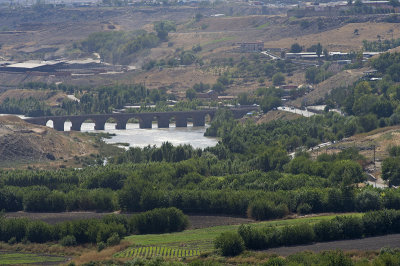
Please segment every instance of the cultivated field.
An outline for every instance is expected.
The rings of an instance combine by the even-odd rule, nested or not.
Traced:
[[[165,253],[167,257],[171,256],[171,252],[175,256],[181,252],[194,252],[200,253],[209,252],[214,250],[213,243],[214,240],[220,233],[237,230],[240,225],[223,225],[191,230],[186,230],[182,232],[163,234],[139,235],[134,235],[124,238],[135,246],[115,255],[118,257],[141,256],[144,254],[143,247],[148,253],[151,246],[153,250],[161,250],[160,248],[165,248],[162,250],[170,250],[170,253]],[[270,221],[254,223],[254,226],[260,227],[269,226],[276,226],[280,227],[288,225],[292,225],[302,223],[308,223],[313,224],[323,220],[333,219],[337,215],[325,215],[321,216],[307,216],[302,218]],[[356,214],[344,214],[347,215],[355,215],[360,216],[363,214]],[[138,248],[142,248],[139,253]]]

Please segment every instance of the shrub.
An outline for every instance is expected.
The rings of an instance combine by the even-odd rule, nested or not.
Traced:
[[[188,219],[186,215],[184,215],[182,211],[173,207],[171,208],[164,208],[156,209],[142,213],[133,215],[129,220],[130,232],[136,232],[140,234],[157,233],[162,233],[180,231],[184,230],[188,225]]]
[[[384,234],[389,232],[392,231],[393,227],[392,221],[397,217],[398,213],[398,212],[391,210],[380,210],[382,211],[377,211],[365,213],[362,219],[364,227],[364,231],[366,235],[375,235]]]
[[[77,245],[77,242],[75,237],[71,235],[69,235],[64,237],[60,240],[60,244],[63,246],[73,246]]]
[[[288,207],[284,204],[275,205],[275,204],[269,201],[260,199],[260,200],[253,201],[249,206],[247,212],[249,217],[258,220],[266,220],[270,219],[281,218],[285,216],[289,213]]]
[[[364,227],[362,219],[358,217],[339,216],[334,219],[335,220],[342,224],[341,225],[342,230],[344,238],[348,239],[361,238],[363,235]]]
[[[324,220],[314,225],[314,230],[316,238],[319,241],[328,241],[340,239],[342,238],[343,230],[340,223],[336,220],[334,220],[328,221]]]
[[[98,243],[97,244],[97,248],[98,252],[102,251],[105,247],[106,249],[106,244],[104,242],[100,242]]]
[[[354,264],[353,263],[350,258],[344,255],[343,251],[339,250],[337,251],[327,251],[323,252],[322,251],[320,264],[323,265],[330,265],[351,266]]]
[[[268,246],[267,243],[267,237],[265,233],[264,233],[259,229],[252,227],[254,226],[248,225],[242,225],[244,224],[240,225],[238,229],[238,233],[243,240],[246,247],[246,248],[253,249],[264,249]]]
[[[362,212],[374,210],[379,210],[381,207],[381,202],[379,194],[377,192],[368,190],[364,190],[356,196],[356,206],[357,210]]]
[[[275,257],[270,259],[264,264],[262,265],[266,266],[284,266],[286,263],[284,258],[279,257]]]
[[[118,245],[120,242],[120,238],[118,234],[116,233],[115,232],[112,236],[107,239],[107,246],[111,246]]]
[[[26,231],[26,235],[28,240],[32,242],[41,243],[43,243],[51,240],[51,230],[50,225],[44,222],[40,221],[32,221],[28,223]]]
[[[12,245],[17,243],[17,241],[16,237],[13,237],[8,240],[8,244]]]
[[[225,232],[218,236],[215,240],[215,248],[219,250],[222,254],[224,256],[234,256],[238,255],[244,251],[245,245],[244,247],[244,242],[243,240],[238,233],[234,232]]]
[[[304,203],[300,204],[297,208],[297,213],[300,214],[308,214],[312,212],[312,206],[310,204],[306,203]]]
[[[310,243],[314,240],[315,236],[315,234],[312,227],[308,224],[298,224],[300,225],[286,226],[281,229],[281,244],[286,245],[290,245],[303,244]]]

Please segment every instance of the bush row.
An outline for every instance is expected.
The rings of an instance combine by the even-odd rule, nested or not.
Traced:
[[[187,227],[188,223],[188,218],[179,210],[175,208],[170,208],[166,209],[156,209],[143,213],[135,214],[130,217],[122,215],[110,215],[106,216],[101,219],[89,219],[64,222],[53,225],[40,221],[36,221],[25,218],[10,218],[0,217],[0,241],[11,242],[9,243],[24,241],[40,243],[51,241],[59,241],[64,245],[72,245],[76,243],[85,243],[116,242],[112,239],[117,235],[120,238],[129,234],[159,233],[181,231]]]
[[[221,250],[223,254],[232,255],[239,254],[241,243],[248,249],[266,249],[274,247],[283,246],[305,244],[316,242],[330,241],[335,240],[360,238],[364,236],[370,236],[393,233],[400,233],[400,211],[392,210],[381,210],[366,213],[362,217],[348,216],[338,216],[331,220],[324,220],[312,225],[306,223],[281,227],[271,227],[259,228],[249,225],[241,225],[238,229],[237,236],[227,235],[221,235],[217,238],[216,247]]]

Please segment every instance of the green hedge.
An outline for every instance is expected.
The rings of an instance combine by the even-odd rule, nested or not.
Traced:
[[[382,210],[365,213],[363,218],[346,216],[338,216],[333,219],[328,221],[324,220],[313,225],[305,224],[294,225],[282,227],[273,227],[257,228],[251,225],[241,225],[238,229],[238,233],[247,249],[267,249],[272,247],[305,244],[315,242],[331,241],[335,240],[360,238],[362,237],[394,233],[400,233],[400,211],[394,210]]]
[[[38,243],[42,243],[50,241],[59,241],[63,245],[71,245],[75,243],[81,244],[84,243],[117,242],[116,237],[120,238],[129,234],[135,233],[140,234],[182,231],[188,226],[188,218],[179,210],[175,208],[169,208],[167,209],[157,209],[143,213],[135,214],[130,217],[119,215],[110,215],[106,216],[101,219],[89,219],[64,222],[53,225],[48,224],[44,222],[31,220],[24,218],[10,218],[0,217],[0,241],[7,242],[14,238],[16,242],[27,241]]]

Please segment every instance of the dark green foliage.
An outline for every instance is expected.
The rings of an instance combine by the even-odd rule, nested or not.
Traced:
[[[44,222],[19,218],[17,219],[0,217],[0,240],[8,242],[12,237],[18,243],[24,239],[28,241],[36,243],[42,243],[55,240],[60,242],[62,246],[69,246],[86,243],[107,243],[109,246],[118,244],[121,237],[134,233],[141,233],[172,232],[184,230],[188,224],[188,219],[181,211],[175,208],[158,209],[144,213],[132,215],[130,218],[122,215],[110,215],[106,216],[101,219],[88,219],[64,222],[53,225],[48,224]]]
[[[302,52],[302,47],[297,43],[295,43],[291,45],[290,52],[293,53],[298,53]]]
[[[278,86],[284,84],[285,80],[285,76],[281,73],[279,72],[275,74],[274,74],[272,78],[273,84],[274,86]]]
[[[286,226],[282,228],[274,227],[256,228],[250,225],[241,225],[238,229],[238,233],[243,240],[247,249],[265,249],[278,246],[289,245],[294,245],[310,243],[314,241],[320,242],[325,241],[331,241],[335,240],[360,238],[364,236],[371,236],[375,235],[400,232],[399,226],[400,224],[400,211],[390,210],[384,210],[366,213],[362,218],[347,216],[338,216],[331,220],[323,220],[313,225],[307,224],[300,224],[292,226]],[[334,260],[339,259],[335,256]]]
[[[117,233],[113,233],[107,240],[107,246],[111,246],[118,245],[120,242],[120,237]]]
[[[384,160],[382,166],[382,177],[384,180],[388,180],[390,185],[400,185],[400,157],[389,157]]]
[[[29,241],[37,243],[43,243],[52,240],[52,229],[50,225],[44,222],[40,221],[32,221],[28,223],[26,230],[26,236]]]
[[[74,246],[78,243],[77,242],[75,237],[71,235],[68,235],[64,237],[60,240],[60,244],[63,246]]]
[[[301,215],[312,213],[312,206],[310,204],[306,203],[301,203],[297,208],[297,213],[299,214],[303,214]]]
[[[244,244],[243,240],[239,235],[238,233],[234,232],[227,232],[223,233],[215,239],[214,244],[216,249],[220,250],[223,256],[234,256],[238,255],[243,252],[245,247]]]
[[[176,30],[176,27],[175,22],[171,21],[159,21],[154,23],[154,29],[157,33],[157,36],[163,41],[167,41],[168,37],[168,33]]]
[[[265,199],[259,199],[250,203],[249,207],[247,212],[249,217],[253,218],[257,220],[265,220],[281,218],[283,217],[289,213],[288,208],[286,205],[282,204],[276,205],[272,202],[269,201]]]
[[[169,208],[165,209],[156,209],[139,214],[133,215],[130,219],[129,224],[132,232],[136,232],[140,234],[159,233],[165,233],[170,232],[181,231],[185,229],[188,225],[188,218],[179,210],[175,208]]]
[[[249,225],[241,224],[238,229],[238,233],[243,240],[246,248],[255,250],[260,249],[264,249],[269,246],[269,239],[267,234],[263,231],[250,225]]]
[[[301,225],[286,226],[281,229],[280,230],[280,242],[284,245],[290,245],[305,244],[310,243],[314,241],[315,235],[313,228],[310,225],[306,224],[299,224]]]
[[[374,210],[379,210],[381,207],[380,196],[377,192],[368,190],[363,191],[357,195],[356,200],[356,207],[358,211],[363,212]]]
[[[327,71],[323,68],[311,67],[306,70],[305,77],[308,83],[317,84],[327,79],[332,76],[332,73],[331,73]]]

